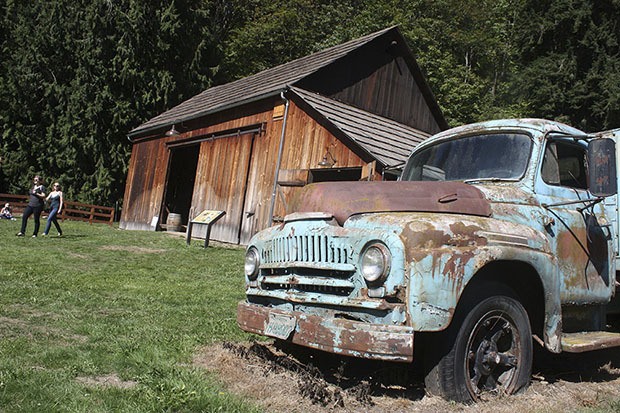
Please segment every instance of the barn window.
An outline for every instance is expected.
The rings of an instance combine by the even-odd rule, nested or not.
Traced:
[[[356,181],[360,180],[362,172],[362,167],[355,167],[353,168],[333,168],[311,169],[310,172],[309,182],[312,183],[320,182],[343,181]]]

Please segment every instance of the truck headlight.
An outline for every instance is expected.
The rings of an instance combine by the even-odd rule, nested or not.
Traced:
[[[245,259],[245,263],[244,267],[245,275],[251,280],[255,280],[257,277],[259,271],[260,259],[258,251],[255,247],[250,247],[246,252]]]
[[[360,262],[360,269],[362,275],[368,284],[376,284],[385,280],[386,277],[389,272],[391,263],[391,254],[388,248],[383,243],[374,243],[367,246],[361,255]]]

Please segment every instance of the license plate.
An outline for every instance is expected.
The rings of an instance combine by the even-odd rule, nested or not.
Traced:
[[[294,316],[279,314],[275,314],[271,313],[265,329],[264,334],[273,337],[285,340],[287,339],[296,327],[296,319]]]

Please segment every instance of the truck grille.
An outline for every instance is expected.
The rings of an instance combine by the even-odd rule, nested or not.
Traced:
[[[288,283],[282,283],[272,282],[269,277],[265,277],[264,281],[261,283],[262,289],[269,290],[278,291],[315,293],[331,295],[348,296],[353,291],[354,287],[352,283],[349,285],[340,285],[336,286],[326,285],[317,285],[310,283],[305,284],[303,283],[296,283],[292,284]]]
[[[281,237],[275,238],[267,242],[262,252],[262,263],[267,266],[271,264],[298,263],[298,264],[311,263],[316,265],[325,264],[351,264],[350,250],[347,245],[344,245],[341,238],[337,238],[324,235],[301,235],[299,236]]]
[[[324,228],[320,232],[313,229],[303,228],[295,228],[290,231],[296,232],[300,235],[279,236],[266,240],[260,247],[261,258],[259,284],[262,292],[282,293],[300,295],[298,298],[305,294],[331,296],[348,296],[356,289],[353,279],[356,268],[354,264],[353,249],[348,238],[341,235],[337,236]]]

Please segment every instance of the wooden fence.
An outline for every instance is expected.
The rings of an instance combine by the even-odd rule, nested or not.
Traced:
[[[113,226],[115,211],[113,207],[100,206],[64,200],[63,203],[63,208],[61,212],[58,216],[62,221],[67,220],[71,220],[82,221],[91,223],[106,223]],[[0,209],[8,201],[11,205],[13,214],[21,214],[27,205],[29,196],[25,195],[17,195],[0,193]]]

